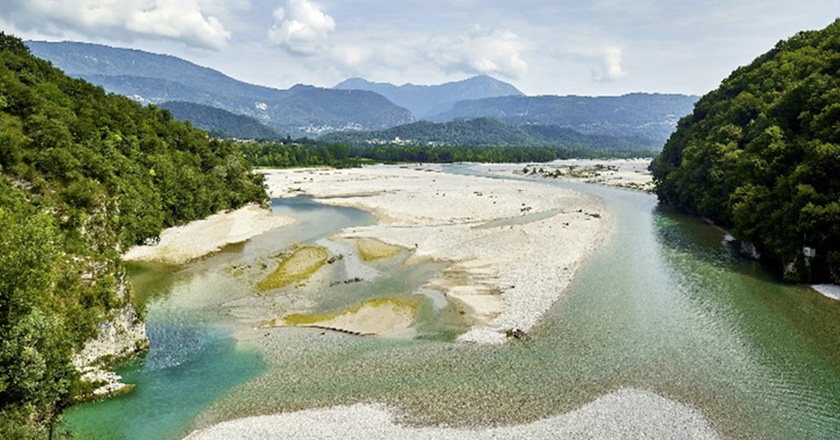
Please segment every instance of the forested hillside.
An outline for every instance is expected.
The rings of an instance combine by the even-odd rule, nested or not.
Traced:
[[[840,283],[840,130],[840,23],[839,19],[823,30],[803,32],[781,43],[746,66],[738,69],[716,90],[701,98],[692,114],[683,119],[653,165],[658,197],[664,202],[710,218],[732,229],[737,238],[753,243],[761,254],[790,281],[831,279]]]
[[[128,246],[157,236],[163,228],[209,215],[216,211],[267,199],[261,178],[250,173],[250,168],[233,145],[209,138],[206,133],[174,120],[168,112],[141,105],[126,98],[107,94],[100,88],[70,77],[32,55],[20,39],[0,33],[0,234],[0,439],[46,437],[53,420],[85,389],[70,361],[72,352],[81,348],[86,340],[96,335],[96,326],[110,310],[121,307],[131,300],[118,254]]]
[[[280,138],[279,134],[264,124],[252,117],[235,114],[222,109],[204,105],[180,101],[171,101],[160,103],[159,107],[170,111],[175,118],[181,121],[188,121],[196,127],[207,131],[210,135],[225,138],[252,139],[266,140]]]
[[[425,146],[430,144],[456,146],[521,147],[561,147],[573,149],[586,149],[604,151],[638,152],[642,154],[652,154],[653,149],[643,140],[629,137],[586,135],[568,128],[548,125],[535,125],[517,126],[504,123],[492,118],[460,119],[444,123],[433,123],[426,120],[377,131],[354,131],[331,133],[322,136],[318,139],[327,142],[339,142],[355,146],[383,144],[409,144]]]

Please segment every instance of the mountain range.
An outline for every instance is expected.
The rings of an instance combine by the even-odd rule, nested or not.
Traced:
[[[514,125],[556,125],[569,128],[587,134],[642,138],[647,140],[650,146],[661,147],[674,130],[679,119],[692,111],[698,97],[675,94],[655,94],[635,93],[619,96],[588,97],[582,96],[511,96],[459,101],[449,111],[427,118],[436,122],[445,122],[461,118],[492,117]]]
[[[344,129],[379,129],[414,121],[409,111],[394,104],[381,95],[364,90],[336,90],[300,85],[284,90],[249,84],[229,77],[215,70],[199,66],[177,57],[87,43],[27,41],[27,45],[34,55],[49,61],[69,75],[80,78],[101,86],[107,91],[128,96],[141,102],[157,104],[168,101],[192,102],[219,108],[235,113],[252,116],[282,134],[299,135],[316,135],[322,132]]]
[[[524,94],[512,85],[495,79],[485,75],[480,75],[465,80],[437,85],[422,85],[406,84],[399,86],[388,83],[371,82],[361,78],[350,78],[335,86],[334,89],[347,90],[365,90],[374,92],[384,96],[394,103],[410,110],[417,119],[427,118],[450,110],[458,101],[509,96],[524,96]]]
[[[330,89],[299,84],[289,89],[278,89],[245,83],[210,68],[202,67],[177,57],[86,43],[28,41],[27,45],[36,56],[46,59],[68,74],[101,86],[107,91],[128,96],[138,101],[168,107],[178,119],[191,121],[197,127],[227,136],[260,138],[271,132],[257,128],[252,120],[238,119],[235,115],[248,116],[267,126],[280,137],[314,137],[334,131],[379,131],[412,123],[420,119],[437,122],[490,117],[504,122],[509,129],[516,126],[560,127],[573,130],[581,134],[625,139],[634,144],[642,143],[646,148],[660,149],[675,128],[678,120],[691,112],[697,96],[637,93],[610,97],[557,96],[527,96],[510,84],[485,76],[437,85],[396,85],[351,78]],[[230,113],[210,112],[209,107],[224,110]],[[245,124],[249,129],[242,130],[235,128],[237,124]],[[466,133],[453,138],[469,137]]]

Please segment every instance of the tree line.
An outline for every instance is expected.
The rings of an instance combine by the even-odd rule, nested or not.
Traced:
[[[620,151],[589,148],[559,147],[513,146],[422,145],[416,144],[350,146],[335,142],[326,142],[304,138],[292,141],[252,142],[239,142],[238,147],[245,157],[255,167],[294,167],[317,166],[347,167],[358,166],[365,163],[404,163],[408,162],[443,163],[470,162],[503,163],[545,162],[561,159],[576,158],[622,158],[643,157],[647,155],[638,151]]]

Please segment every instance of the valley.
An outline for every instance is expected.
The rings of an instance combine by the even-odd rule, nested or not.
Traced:
[[[32,0],[0,3],[0,438],[14,440],[392,439],[570,439],[832,440],[840,437],[840,114],[840,21],[830,1],[658,5],[652,0],[629,3],[487,2],[405,3],[311,0],[264,2],[76,2]]]

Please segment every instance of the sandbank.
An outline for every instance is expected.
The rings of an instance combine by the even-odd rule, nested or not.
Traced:
[[[368,261],[382,259],[391,257],[399,253],[403,249],[397,246],[393,246],[374,239],[361,238],[356,240],[357,249],[363,260]]]
[[[359,208],[373,213],[379,219],[376,225],[344,229],[336,239],[372,239],[390,245],[412,250],[413,254],[407,262],[430,260],[451,262],[450,267],[425,287],[442,290],[473,326],[458,339],[463,342],[502,343],[511,329],[528,332],[562,295],[580,265],[597,247],[612,228],[612,218],[600,200],[586,194],[533,182],[508,182],[480,177],[448,174],[435,167],[375,166],[357,169],[300,171],[296,170],[264,170],[272,197],[290,197],[308,193],[322,203]],[[535,212],[548,214],[534,217]]]
[[[291,326],[324,328],[362,335],[385,335],[408,328],[413,322],[416,305],[402,301],[388,298],[380,300],[371,300],[344,312],[330,316],[294,315],[289,315],[269,326]]]
[[[254,205],[248,205],[236,210],[218,213],[204,219],[191,222],[185,225],[165,229],[160,236],[160,242],[156,245],[133,246],[122,256],[125,261],[152,262],[174,265],[180,265],[215,252],[230,244],[239,243],[270,230],[292,224],[293,218],[273,215],[270,210]]]
[[[840,300],[840,286],[833,284],[819,284],[817,285],[812,285],[811,288],[815,290],[824,296],[836,300]]]
[[[702,414],[693,408],[650,392],[636,389],[621,389],[607,394],[570,412],[523,425],[481,428],[415,427],[398,424],[395,420],[400,414],[394,409],[380,404],[361,404],[245,418],[221,423],[205,429],[192,432],[186,439],[193,440],[208,440],[241,438],[256,439],[319,439],[323,440],[357,438],[372,440],[381,439],[456,439],[460,440],[507,439],[611,439],[711,440],[720,438]]]

